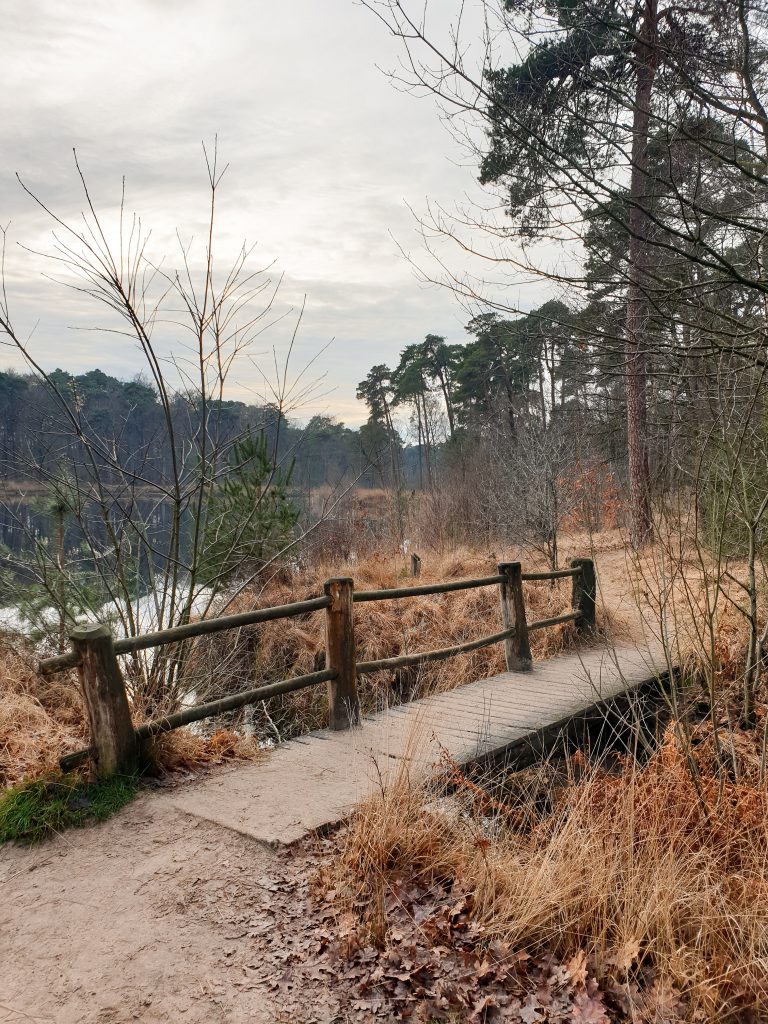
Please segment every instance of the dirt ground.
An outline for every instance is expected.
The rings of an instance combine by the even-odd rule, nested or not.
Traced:
[[[236,833],[173,810],[162,795],[145,795],[106,824],[72,832],[33,849],[5,848],[0,863],[3,909],[0,937],[0,1023],[51,1022],[58,1024],[245,1024],[369,1024],[403,1020],[424,1024],[434,1018],[430,1006],[447,1002],[463,1010],[440,1018],[486,1024],[486,1006],[503,1006],[510,1024],[550,1020],[590,1024],[609,1023],[603,996],[581,958],[562,965],[549,955],[534,960],[497,942],[476,952],[482,930],[472,925],[468,911],[473,897],[448,884],[388,890],[387,911],[394,923],[385,950],[366,945],[337,892],[316,886],[317,870],[338,854],[344,834],[307,839],[275,851]]]
[[[279,1007],[269,1004],[262,987],[256,985],[260,964],[233,966],[227,910],[246,911],[254,894],[261,896],[256,880],[275,860],[275,853],[254,841],[173,810],[160,794],[146,794],[104,825],[70,832],[34,848],[5,847],[0,850],[0,1022],[53,1021],[59,1024],[120,1024],[124,1022],[206,1024],[246,1021],[256,1023],[279,1020]],[[261,913],[252,926],[264,924]]]

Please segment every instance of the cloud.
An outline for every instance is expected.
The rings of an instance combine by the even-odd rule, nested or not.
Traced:
[[[76,223],[84,202],[71,157],[75,146],[105,224],[115,237],[122,177],[127,181],[127,204],[153,232],[151,253],[167,255],[169,268],[178,259],[177,226],[184,239],[204,237],[207,200],[202,144],[218,134],[220,156],[231,164],[222,186],[218,226],[222,266],[234,257],[243,239],[258,243],[253,260],[283,269],[282,308],[299,307],[306,293],[307,307],[295,358],[306,360],[335,338],[319,362],[333,391],[323,407],[353,424],[365,416],[353,393],[372,362],[393,362],[404,345],[433,331],[463,341],[462,312],[447,291],[420,286],[393,238],[410,249],[419,246],[407,202],[419,209],[427,196],[447,200],[475,187],[472,171],[451,161],[461,156],[439,123],[434,104],[396,91],[375,65],[393,66],[398,48],[379,22],[352,0],[295,0],[287,6],[268,1],[138,0],[122,7],[100,0],[85,5],[71,0],[34,0],[23,5],[4,5],[4,146],[0,176],[0,223],[12,222],[10,238],[36,249],[50,249],[50,222],[18,187],[15,171],[60,215]],[[87,299],[41,278],[42,261],[11,246],[8,257],[8,287],[18,319],[42,365],[80,371],[96,366],[126,377],[141,369],[137,349],[113,335],[91,333],[108,318]],[[239,378],[239,398],[260,387],[258,371],[245,362]],[[286,349],[289,333],[283,323],[265,343]],[[18,362],[11,350],[0,346],[0,367]],[[436,0],[437,13],[455,10],[454,0]],[[164,343],[171,347],[179,341],[169,330]]]

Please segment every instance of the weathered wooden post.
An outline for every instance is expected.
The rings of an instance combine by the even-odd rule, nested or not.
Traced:
[[[514,628],[514,634],[505,640],[505,654],[508,671],[529,671],[532,667],[532,658],[530,648],[522,583],[522,571],[520,562],[499,563],[499,574],[504,577],[500,584],[500,592],[502,619],[505,629]]]
[[[326,668],[337,672],[336,677],[328,682],[329,714],[329,727],[334,730],[341,730],[360,724],[360,708],[356,685],[356,672],[353,604],[353,580],[349,578],[337,578],[326,581],[324,588],[325,594],[330,597],[331,603],[326,609]]]
[[[411,576],[415,578],[420,577],[421,563],[421,559],[419,555],[412,553],[411,556]]]
[[[133,728],[124,681],[114,650],[111,632],[108,626],[103,624],[90,624],[73,630],[70,634],[71,644],[80,657],[78,669],[90,726],[91,746],[94,751],[95,775],[101,779],[121,772],[129,773],[138,769],[139,747]]]
[[[580,572],[573,576],[572,589],[572,608],[579,616],[573,621],[577,633],[588,634],[594,631],[596,623],[596,575],[593,560],[584,558],[575,558],[571,560],[571,567],[580,569]]]

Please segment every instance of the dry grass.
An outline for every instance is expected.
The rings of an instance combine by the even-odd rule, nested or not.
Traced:
[[[347,834],[343,855],[331,881],[363,916],[362,925],[379,944],[386,943],[386,898],[408,879],[428,883],[451,878],[456,899],[470,893],[474,918],[486,936],[532,954],[550,952],[563,961],[583,952],[599,979],[633,1021],[765,1020],[768,998],[768,793],[747,781],[734,782],[715,774],[704,745],[698,756],[703,802],[698,796],[672,733],[645,768],[627,762],[620,771],[571,765],[571,777],[548,814],[535,813],[532,798],[509,808],[495,802],[496,812],[489,820],[489,796],[468,786],[461,812],[436,807],[424,790],[411,786],[406,777],[360,809]]]
[[[74,673],[63,673],[47,679],[37,675],[35,654],[21,637],[4,637],[0,635],[0,785],[9,785],[54,771],[58,764],[58,758],[67,752],[83,746],[86,741],[86,723]]]
[[[53,771],[62,755],[87,745],[87,729],[74,671],[45,679],[36,673],[36,657],[22,637],[0,639],[0,784],[8,785]],[[194,646],[188,669],[188,687],[197,702],[314,670],[324,665],[324,616],[316,614],[201,638]],[[458,644],[502,629],[497,586],[397,601],[358,604],[355,610],[359,662]],[[259,745],[245,736],[234,742],[232,730],[286,738],[326,724],[327,710],[324,687],[317,687],[271,701],[216,723],[217,733],[206,738],[184,730],[164,739],[157,754],[161,764],[192,767],[231,756],[255,756]],[[406,583],[406,559],[400,554],[373,553],[356,564],[328,560],[297,572],[282,570],[263,584],[259,591],[242,595],[228,612],[286,603],[321,594],[324,581],[331,576],[352,575],[357,589],[378,589]],[[366,713],[405,698],[453,688],[504,669],[503,645],[496,646],[403,673],[383,672],[360,680],[361,702]],[[421,583],[494,575],[500,554],[463,548],[442,556],[425,556]],[[525,584],[529,619],[549,617],[570,608],[570,579],[551,586],[546,583]],[[531,634],[534,659],[544,659],[569,647],[573,643],[570,627],[560,627]],[[574,554],[589,551],[585,537],[574,541]],[[535,565],[531,558],[525,558],[526,569]]]
[[[357,661],[366,661],[446,647],[498,632],[502,627],[497,586],[383,602],[366,602],[355,606]],[[316,670],[324,665],[324,617],[317,613],[226,634],[219,634],[198,644],[190,672],[196,681],[207,680],[206,692],[215,695]],[[356,589],[382,589],[412,582],[406,574],[406,559],[401,555],[374,554],[357,563],[325,562],[296,573],[282,572],[266,583],[258,594],[246,594],[228,610],[235,611],[302,600],[322,593],[323,581],[334,576],[353,576]],[[499,644],[479,651],[426,665],[410,673],[382,672],[360,679],[359,686],[364,712],[372,712],[399,698],[453,689],[475,679],[505,671],[503,646]],[[424,560],[420,583],[496,575],[498,554],[463,548],[442,556],[432,555]],[[325,697],[315,688],[272,703],[270,713],[283,737],[326,724]],[[528,621],[570,611],[571,580],[565,579],[553,586],[542,582],[525,584]],[[573,630],[566,626],[531,633],[533,659],[546,659],[573,646]],[[535,563],[528,557],[524,567],[531,568]]]
[[[23,637],[0,637],[0,789],[58,773],[58,761],[62,756],[88,744],[88,728],[75,672],[60,673],[53,677],[43,677],[36,672],[37,657]],[[195,735],[188,730],[180,730],[155,740],[150,754],[160,770],[194,769],[204,765],[216,764],[232,758],[255,758],[261,754],[254,738],[218,731],[207,737]]]

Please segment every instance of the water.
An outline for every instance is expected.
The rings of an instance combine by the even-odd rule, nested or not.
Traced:
[[[150,499],[134,502],[129,515],[115,501],[106,512],[95,502],[85,503],[79,515],[57,512],[48,498],[18,494],[0,499],[0,626],[25,632],[55,628],[59,619],[50,597],[64,587],[64,601],[78,620],[102,615],[112,620],[125,621],[129,605],[142,631],[161,628],[182,608],[189,592],[177,586],[173,608],[160,613],[164,588],[158,577],[162,579],[169,561],[167,555],[171,537],[171,511],[169,504]],[[205,607],[206,594],[195,595],[195,610]],[[66,571],[63,578],[59,568],[60,554]]]

